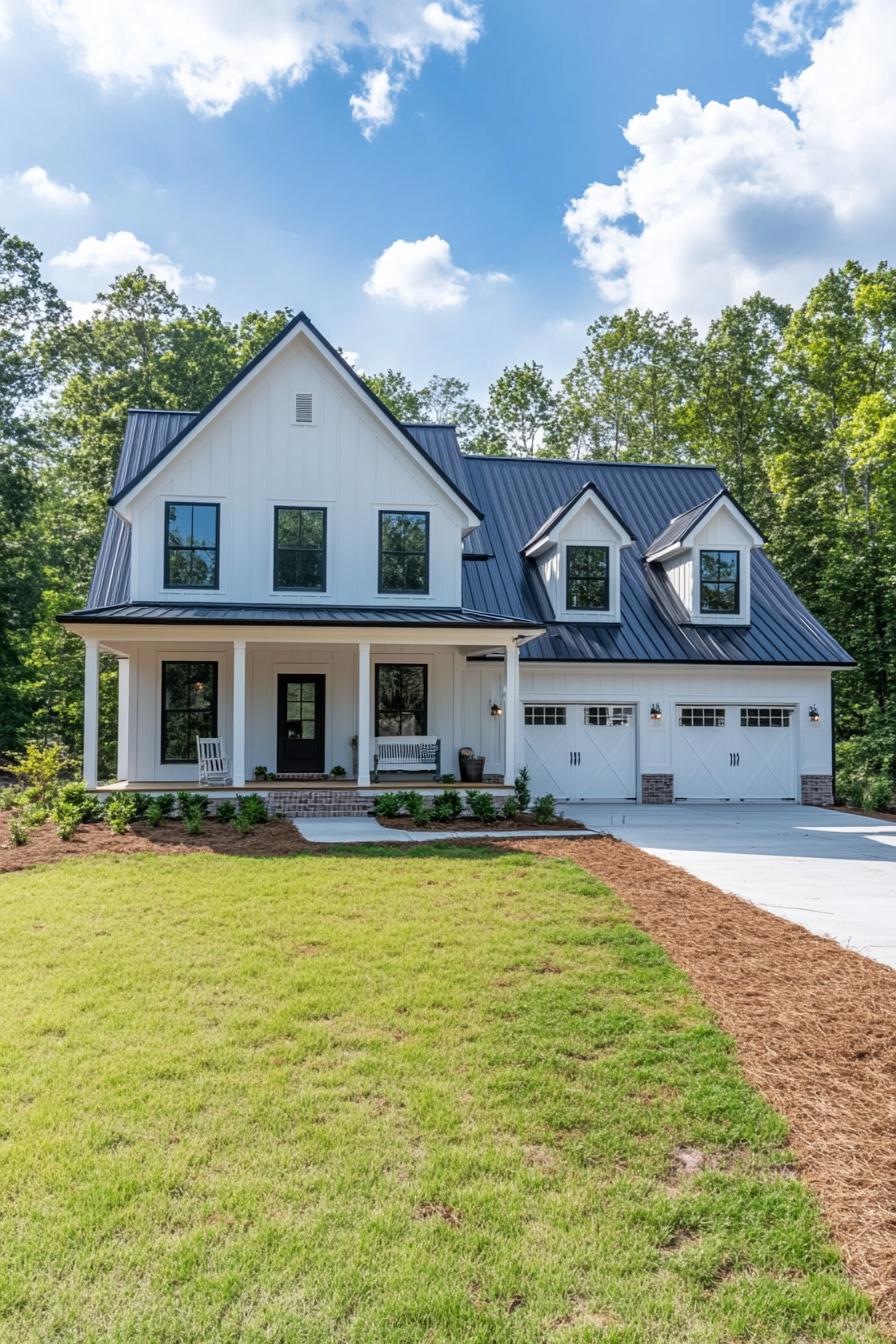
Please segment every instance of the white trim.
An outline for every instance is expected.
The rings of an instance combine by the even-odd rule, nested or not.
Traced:
[[[553,546],[559,544],[559,537],[584,508],[591,506],[597,509],[606,525],[610,528],[616,538],[620,549],[633,544],[634,539],[611,513],[601,497],[596,486],[589,484],[589,488],[583,491],[573,505],[558,518],[547,533],[525,548],[523,553],[526,558],[534,558]]]
[[[560,547],[559,592],[562,602],[556,614],[558,620],[591,624],[608,623],[618,623],[620,619],[621,597],[621,551],[624,547],[611,540],[604,542],[565,538]],[[566,605],[567,589],[567,551],[570,546],[608,549],[608,587],[609,604],[607,609],[571,609]]]
[[[98,780],[99,679],[99,639],[94,636],[85,639],[84,698],[83,719],[83,778],[88,789],[96,789]]]
[[[242,639],[234,639],[233,645],[232,692],[232,780],[234,787],[244,787],[246,782],[246,708],[247,704],[246,685],[246,641]]]

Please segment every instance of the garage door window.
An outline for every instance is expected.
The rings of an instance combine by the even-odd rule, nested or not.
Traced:
[[[713,706],[682,706],[680,709],[679,724],[684,727],[703,728],[712,728],[723,727],[725,723],[725,707]]]
[[[790,726],[792,712],[791,708],[771,706],[761,706],[757,707],[741,707],[740,712],[740,727],[757,728],[769,727],[778,728],[786,728]]]
[[[628,726],[633,718],[633,706],[598,705],[600,706],[587,706],[584,711],[584,721],[587,726],[602,727],[611,727]]]
[[[526,726],[566,726],[566,707],[554,705],[526,705],[524,711],[524,721]]]

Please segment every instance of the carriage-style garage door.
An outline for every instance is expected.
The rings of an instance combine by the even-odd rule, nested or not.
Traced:
[[[524,706],[524,757],[530,773],[533,796],[552,793],[557,798],[570,800],[633,799],[636,795],[636,717],[634,705],[621,704],[553,704],[531,703]]]
[[[796,799],[796,721],[792,706],[701,704],[677,704],[672,732],[672,757],[675,797],[680,800],[709,801],[790,801]]]

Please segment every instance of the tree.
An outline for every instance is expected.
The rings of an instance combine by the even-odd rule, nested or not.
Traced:
[[[420,396],[406,376],[400,372],[390,368],[379,374],[364,374],[364,381],[371,390],[386,406],[400,422],[419,422],[424,418]]]
[[[428,422],[454,425],[461,449],[471,446],[483,428],[485,417],[482,407],[469,394],[469,384],[455,377],[434,374],[419,392],[420,405],[423,418]]]
[[[489,401],[483,430],[474,442],[478,452],[526,456],[533,456],[549,438],[556,400],[551,382],[544,373],[542,366],[534,361],[505,369],[489,389]]]

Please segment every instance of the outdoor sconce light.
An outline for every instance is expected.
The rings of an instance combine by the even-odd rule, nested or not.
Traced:
[[[650,718],[652,721],[659,722],[662,717],[662,712],[659,704],[655,702],[651,705],[650,712]]]
[[[496,703],[491,703],[490,712],[492,717],[500,717],[503,712],[501,706]]]
[[[816,705],[809,706],[808,715],[810,723],[818,723],[820,720],[820,713]]]

